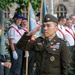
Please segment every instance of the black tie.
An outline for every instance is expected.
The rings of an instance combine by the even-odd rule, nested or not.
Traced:
[[[74,24],[74,28],[75,30],[75,26]]]
[[[46,39],[46,44],[50,43],[49,42],[49,39],[47,37]]]
[[[62,29],[62,26],[59,27]]]
[[[18,29],[22,29],[20,28],[22,27],[18,26],[17,25]]]

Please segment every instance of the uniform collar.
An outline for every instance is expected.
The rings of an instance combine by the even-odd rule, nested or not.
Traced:
[[[14,26],[16,26],[16,27],[18,26],[14,23],[13,22]]]
[[[57,38],[58,39],[57,35],[56,35],[50,40],[56,42]]]
[[[14,26],[15,26],[19,29],[21,29],[21,26],[19,26],[14,23],[13,22]]]
[[[56,44],[58,39],[57,35],[55,35],[52,40],[51,40],[47,42],[47,40],[45,41],[46,43],[46,48],[50,47],[50,45]]]
[[[45,38],[46,40],[51,41],[56,41],[56,39],[58,39],[57,35],[56,35],[51,39]]]

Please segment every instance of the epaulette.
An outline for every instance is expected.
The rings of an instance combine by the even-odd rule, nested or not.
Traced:
[[[66,40],[65,39],[57,38],[60,40],[66,42]]]
[[[66,43],[66,46],[70,46],[69,42],[67,40],[59,38],[60,41],[61,39],[61,41]]]

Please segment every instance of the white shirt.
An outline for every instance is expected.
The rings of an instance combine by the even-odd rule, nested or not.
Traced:
[[[22,31],[21,30],[22,34],[22,35],[26,32],[28,32],[28,29],[26,27],[22,27],[21,29]]]
[[[58,28],[59,30],[58,29],[56,33],[59,38],[64,39],[65,34],[66,35],[66,32],[65,29],[63,25],[58,25]],[[61,31],[58,31],[61,30]],[[64,33],[62,34],[62,33]],[[64,36],[63,35],[64,34]],[[62,32],[62,33],[61,32]]]
[[[75,24],[73,24],[72,27],[74,34],[75,32]]]
[[[13,41],[12,42],[16,44],[19,40],[21,37],[21,36],[14,28],[10,28],[8,31],[8,39],[13,38]],[[14,26],[23,36],[23,33],[21,29],[18,29],[17,25],[14,23],[9,27]]]
[[[28,32],[28,29],[26,27],[22,27],[21,29],[22,31],[22,35],[26,32]],[[26,51],[24,56],[25,58],[26,56]],[[29,50],[28,52],[28,58],[29,56]]]
[[[75,35],[73,34],[73,30],[72,29],[66,26],[65,29],[67,29],[69,32],[66,31],[67,34],[65,35],[65,37],[68,42],[70,46],[74,46],[74,39],[72,35]],[[69,32],[71,32],[69,33]],[[70,33],[72,33],[70,34]],[[71,35],[72,34],[72,35]]]

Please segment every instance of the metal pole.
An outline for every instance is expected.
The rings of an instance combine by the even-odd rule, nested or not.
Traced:
[[[3,12],[4,11],[0,10],[0,23],[2,26],[2,31],[1,38],[1,42],[0,53],[3,55],[5,55],[5,41],[4,30],[3,17]]]
[[[50,8],[51,6],[50,10],[52,15],[54,14],[53,2],[53,0],[50,0],[50,6],[51,4]]]

